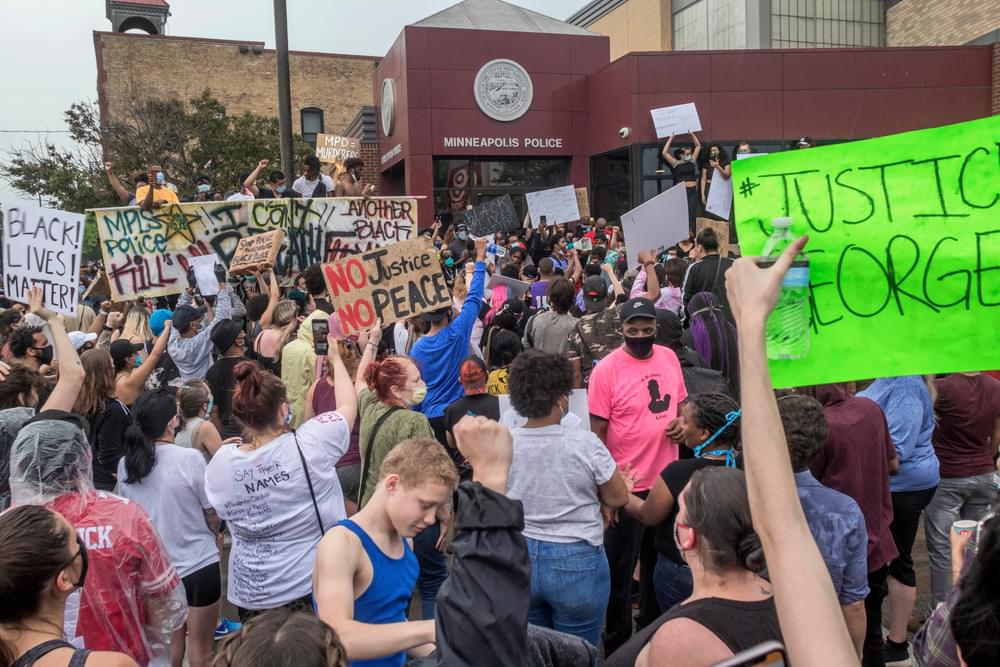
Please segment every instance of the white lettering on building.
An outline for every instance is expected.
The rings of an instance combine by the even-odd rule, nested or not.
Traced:
[[[559,137],[527,137],[523,138],[515,137],[443,137],[443,148],[517,148],[521,147],[543,149],[560,149],[564,148],[563,138]]]
[[[381,164],[384,165],[391,160],[401,154],[402,149],[401,144],[398,144],[392,148],[392,149],[381,156]]]

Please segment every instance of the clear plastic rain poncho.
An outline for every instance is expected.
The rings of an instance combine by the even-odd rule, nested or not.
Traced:
[[[36,410],[26,407],[18,407],[0,410],[0,512],[7,509],[10,505],[10,496],[9,477],[11,448],[18,433],[24,423],[34,416]]]
[[[91,450],[84,433],[74,422],[58,419],[42,419],[29,423],[20,430],[11,450],[10,479],[12,504],[42,504],[62,514],[74,527],[87,550],[89,566],[77,610],[67,605],[65,634],[70,642],[92,650],[120,651],[132,657],[141,665],[169,665],[169,643],[172,632],[181,627],[186,620],[187,608],[183,586],[150,520],[137,504],[93,488]]]

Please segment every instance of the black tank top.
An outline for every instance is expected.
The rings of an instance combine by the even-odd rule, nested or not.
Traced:
[[[673,168],[674,183],[693,181],[697,180],[696,167],[693,161],[687,161],[679,160]]]
[[[773,597],[761,601],[745,602],[712,597],[700,599],[684,604],[677,605],[648,626],[634,635],[605,661],[605,667],[632,667],[642,650],[659,628],[668,621],[679,618],[688,618],[702,625],[719,638],[734,654],[770,640],[782,641],[780,629]]]
[[[84,649],[78,649],[71,644],[61,640],[49,640],[30,649],[13,663],[10,667],[32,667],[40,659],[52,651],[63,648],[68,648],[75,649],[72,656],[67,664],[67,667],[84,667],[86,661],[91,651]]]

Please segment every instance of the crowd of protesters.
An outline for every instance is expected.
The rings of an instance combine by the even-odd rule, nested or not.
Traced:
[[[986,373],[890,378],[772,391],[764,353],[764,324],[798,244],[767,271],[723,248],[711,227],[666,250],[633,249],[629,266],[620,227],[601,218],[573,224],[523,228],[476,240],[462,223],[426,227],[454,298],[451,306],[344,337],[318,265],[284,277],[267,268],[236,278],[217,265],[218,295],[202,297],[192,272],[181,295],[116,304],[94,293],[67,319],[48,310],[35,289],[28,304],[6,303],[0,318],[0,663],[7,665],[584,665],[712,665],[769,641],[782,642],[796,665],[1000,665],[999,523],[991,520],[997,499],[1000,381]],[[310,157],[292,184],[262,161],[231,197],[370,195],[356,163],[335,184]],[[717,178],[729,176],[726,154],[717,144],[671,153],[669,141],[663,154],[690,191],[694,211],[714,176],[685,166],[706,151]],[[122,201],[149,208],[178,200],[156,166],[129,192],[113,178]],[[932,573],[929,608],[918,610],[913,548],[923,523]],[[314,340],[314,321],[327,322],[328,340]],[[207,178],[195,198],[218,198]],[[517,280],[486,288],[490,274]],[[234,618],[222,618],[222,596],[234,607]]]

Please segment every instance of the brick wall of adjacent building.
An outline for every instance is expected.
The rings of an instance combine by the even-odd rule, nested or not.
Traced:
[[[992,114],[1000,114],[1000,40],[993,45],[992,72]]]
[[[250,112],[273,117],[277,115],[276,55],[273,50],[262,48],[264,43],[95,31],[94,38],[98,72],[98,94],[102,115],[105,119],[121,117],[130,111],[129,100],[136,98],[175,98],[189,100],[199,96],[206,88],[234,114]],[[294,132],[300,132],[300,109],[314,106],[324,111],[324,132],[341,133],[363,105],[373,105],[373,75],[377,59],[373,57],[315,53],[292,51],[290,55],[291,98]]]
[[[1000,27],[1000,0],[903,0],[888,9],[886,18],[887,46],[938,46],[966,44]]]
[[[380,183],[380,163],[379,146],[377,142],[361,142],[360,158],[365,162],[362,177],[362,182],[368,184],[375,184],[377,195]]]

